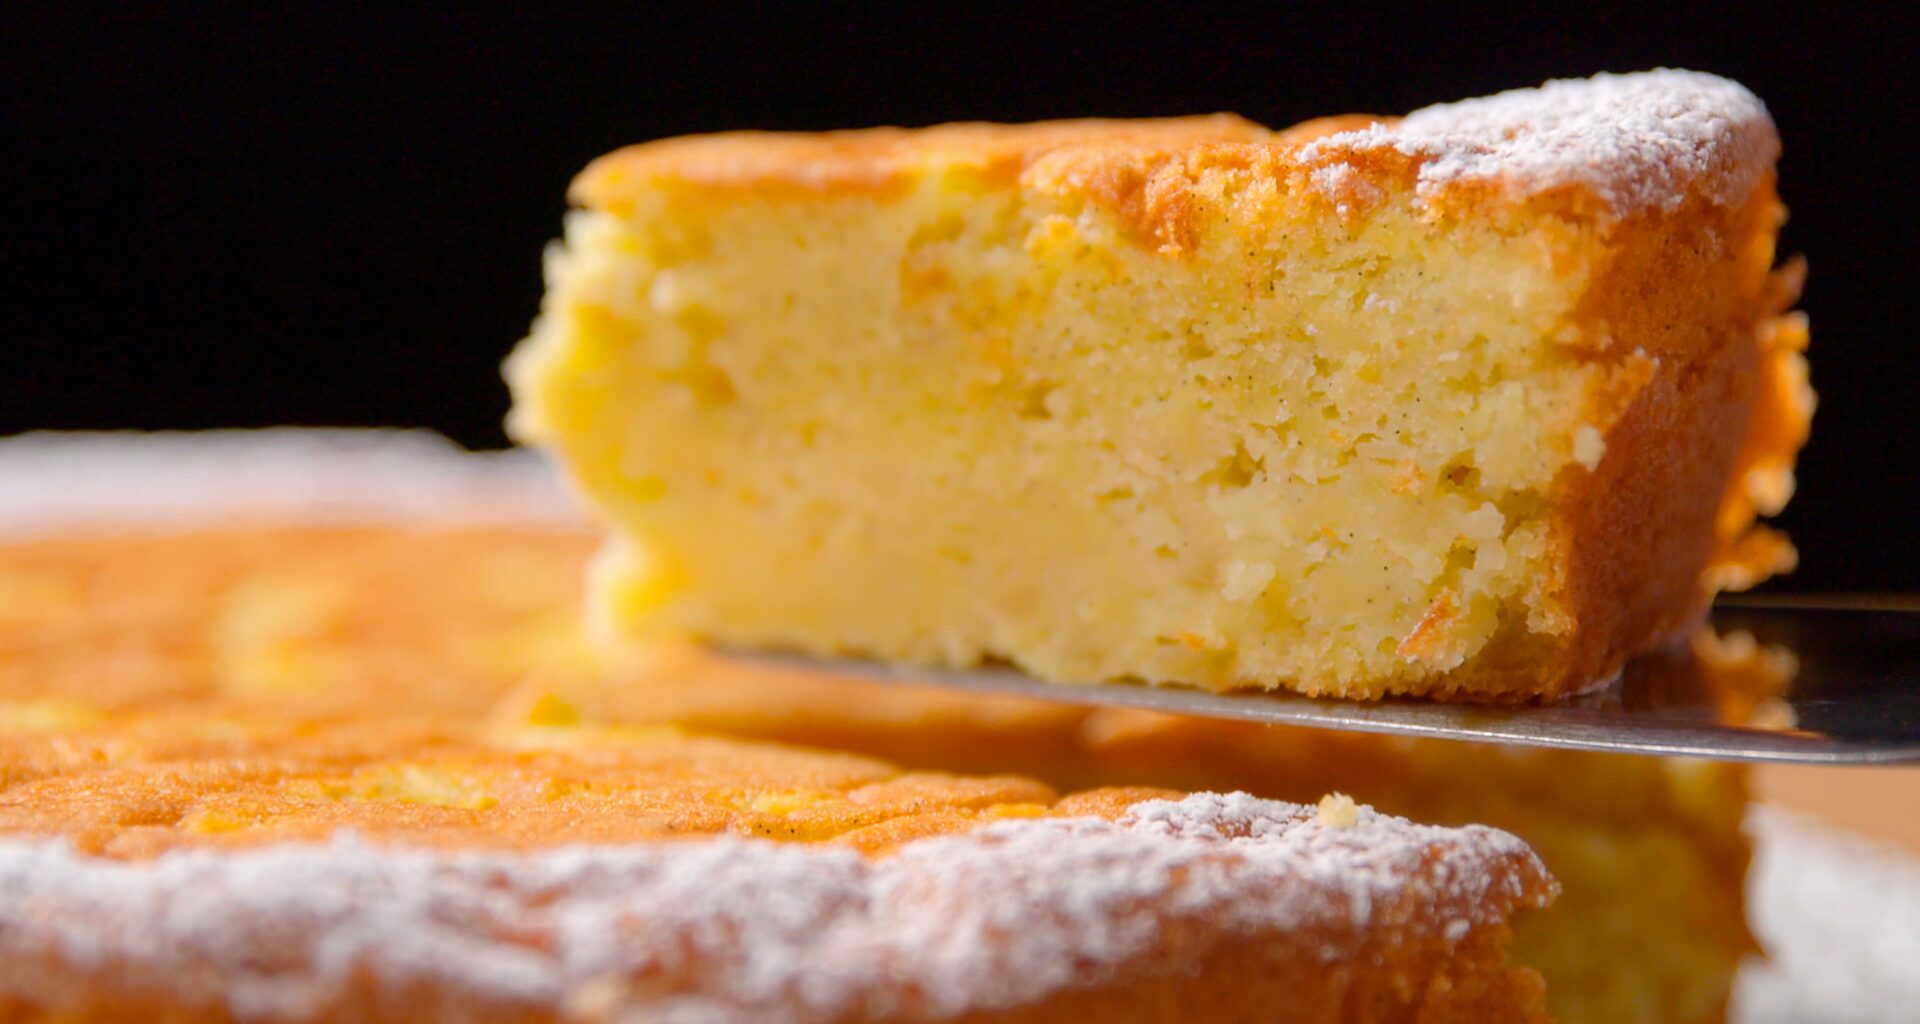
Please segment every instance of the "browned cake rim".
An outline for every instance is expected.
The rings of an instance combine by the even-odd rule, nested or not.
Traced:
[[[178,851],[131,864],[78,856],[57,841],[0,841],[0,918],[0,963],[123,963],[134,976],[169,979],[183,997],[222,998],[238,1017],[303,1017],[327,1010],[368,971],[386,988],[440,985],[496,1005],[552,1006],[597,984],[631,983],[666,970],[681,990],[647,995],[645,1004],[673,1012],[775,1012],[801,1020],[906,1010],[941,1017],[1021,1005],[1073,987],[1087,974],[1150,956],[1181,921],[1228,942],[1253,937],[1331,966],[1407,945],[1453,947],[1520,908],[1544,906],[1557,890],[1537,859],[1519,839],[1488,827],[1425,827],[1365,809],[1333,821],[1311,808],[1232,793],[1136,803],[1119,821],[1067,818],[1010,820],[961,835],[914,841],[876,862],[849,850],[722,838],[616,847],[571,847],[531,854],[453,853],[370,846],[346,836],[326,845],[290,845],[240,852]],[[0,985],[31,994],[34,979],[0,968]]]
[[[919,129],[879,128],[815,133],[732,132],[657,140],[619,150],[592,163],[573,184],[572,198],[582,206],[619,210],[650,190],[682,188],[826,194],[896,194],[924,173],[955,170],[1040,188],[1100,191],[1116,171],[1134,171],[1146,179],[1160,166],[1234,166],[1320,194],[1338,207],[1366,201],[1377,191],[1409,188],[1431,209],[1544,200],[1559,212],[1613,220],[1673,210],[1696,195],[1722,207],[1738,204],[1757,186],[1779,156],[1779,137],[1764,104],[1741,84],[1692,70],[1658,69],[1630,74],[1604,74],[1423,108],[1401,119],[1355,115],[1318,119],[1278,132],[1230,114],[1168,119],[1056,121],[1017,125],[965,123]]]

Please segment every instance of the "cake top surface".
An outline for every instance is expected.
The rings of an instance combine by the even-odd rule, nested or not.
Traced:
[[[1763,103],[1736,82],[1697,72],[1665,69],[1641,73],[1552,81],[1540,87],[1423,108],[1398,121],[1329,135],[1306,146],[1301,158],[1314,162],[1388,149],[1420,160],[1417,182],[1425,195],[1463,184],[1497,184],[1514,193],[1534,194],[1571,186],[1589,189],[1620,215],[1677,205],[1695,182],[1703,183],[1714,201],[1730,205],[1744,196],[1778,156],[1779,140]]]
[[[932,1018],[1022,1004],[1072,986],[1094,972],[1160,955],[1170,932],[1266,937],[1297,955],[1336,963],[1432,930],[1451,943],[1553,893],[1540,864],[1519,840],[1491,829],[1425,827],[1363,809],[1327,821],[1312,808],[1232,794],[1136,803],[1116,822],[1091,818],[1019,820],[910,844],[881,861],[837,849],[723,839],[624,847],[570,847],[532,855],[436,853],[370,845],[352,838],[229,854],[185,850],[136,864],[79,857],[57,841],[0,841],[0,922],[0,953],[26,961],[49,944],[64,958],[90,964],[126,960],[176,985],[214,977],[239,1017],[301,1017],[332,1006],[365,970],[398,987],[430,981],[499,1004],[618,1010],[636,1000],[663,1021],[746,1013],[757,1019],[838,1019],[912,1010]]]
[[[1163,120],[1064,121],[1024,125],[961,124],[919,129],[880,128],[815,134],[742,132],[668,139],[626,148],[593,163],[574,184],[573,198],[587,206],[617,208],[648,189],[665,186],[826,193],[847,190],[887,191],[932,168],[958,165],[1018,174],[1055,155],[1072,164],[1078,181],[1098,179],[1102,167],[1121,168],[1210,154],[1229,166],[1262,166],[1272,173],[1304,172],[1312,186],[1338,201],[1360,178],[1378,188],[1410,177],[1424,201],[1439,202],[1452,195],[1490,195],[1517,199],[1571,188],[1589,194],[1615,217],[1673,208],[1697,189],[1715,204],[1735,204],[1756,185],[1778,156],[1779,142],[1765,106],[1736,82],[1704,73],[1662,69],[1623,75],[1605,74],[1424,108],[1400,119],[1356,116],[1320,119],[1277,133],[1231,115]]]
[[[632,190],[671,180],[711,188],[772,189],[784,187],[815,193],[846,191],[884,192],[905,182],[917,169],[933,165],[962,165],[1011,178],[1042,155],[1063,149],[1090,147],[1110,152],[1173,151],[1206,144],[1262,141],[1272,136],[1268,129],[1231,114],[1161,119],[1080,119],[1019,124],[951,123],[916,129],[886,127],[807,133],[740,131],[663,139],[622,149],[593,163],[574,184],[573,197],[587,205],[611,204]]]

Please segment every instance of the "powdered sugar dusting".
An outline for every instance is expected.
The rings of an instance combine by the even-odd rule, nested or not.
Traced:
[[[82,527],[203,525],[210,520],[259,519],[300,523],[395,520],[421,521],[572,522],[578,515],[548,466],[532,452],[470,453],[424,431],[273,429],[185,433],[28,434],[0,440],[0,532],[14,535],[70,531]]]
[[[394,992],[425,984],[490,1006],[591,1007],[613,1019],[640,1011],[650,1020],[815,1020],[889,1014],[938,1016],[1024,1004],[1151,956],[1168,926],[1202,921],[1226,943],[1314,936],[1308,955],[1349,959],[1384,927],[1429,926],[1451,943],[1466,937],[1465,921],[1489,923],[1545,898],[1544,869],[1517,838],[1487,828],[1429,828],[1362,809],[1352,827],[1323,827],[1311,808],[1232,793],[1138,804],[1122,819],[1017,819],[958,836],[918,841],[877,862],[843,849],[723,839],[622,847],[571,847],[538,854],[448,853],[374,847],[344,836],[325,846],[285,846],[238,853],[187,850],[137,864],[90,859],[50,840],[0,842],[0,987],[31,994],[44,956],[168,987],[187,1000],[221,1001],[239,1018],[304,1016],[340,1008],[356,984]]]
[[[1764,105],[1749,90],[1729,80],[1697,72],[1664,69],[1647,72],[1548,82],[1543,86],[1425,108],[1396,123],[1330,135],[1303,148],[1301,157],[1309,163],[1338,161],[1347,155],[1386,147],[1421,160],[1417,189],[1423,200],[1436,201],[1451,186],[1464,183],[1495,184],[1523,196],[1574,185],[1591,191],[1618,216],[1675,208],[1697,189],[1717,204],[1728,205],[1744,199],[1779,154],[1779,139]]]
[[[1905,1024],[1920,1002],[1920,861],[1911,852],[1832,830],[1790,813],[1761,808],[1749,820],[1757,835],[1756,858],[1748,881],[1752,924],[1768,958],[1744,965],[1735,988],[1732,1019],[1745,1024],[1789,1024],[1811,1020],[1839,1024]]]

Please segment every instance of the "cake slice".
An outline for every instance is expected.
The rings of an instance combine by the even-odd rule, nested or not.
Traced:
[[[688,633],[730,643],[955,666],[1002,658],[1044,679],[1295,689],[1309,694],[1516,699],[1583,690],[1696,622],[1714,591],[1791,567],[1792,548],[1753,521],[1784,503],[1809,411],[1794,269],[1774,272],[1776,132],[1761,102],[1737,84],[1698,73],[1660,71],[1565,82],[1419,111],[1403,119],[1335,118],[1276,132],[1231,117],[681,138],[633,147],[597,161],[575,182],[564,244],[549,253],[549,293],[531,337],[509,363],[515,436],[555,451],[612,533],[594,574],[596,610],[623,631]]]

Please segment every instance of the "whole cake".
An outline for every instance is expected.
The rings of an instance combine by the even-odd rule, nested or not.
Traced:
[[[723,926],[740,901],[765,894],[700,857],[758,859],[752,840],[800,841],[826,873],[847,871],[849,850],[881,859],[923,839],[1046,822],[1045,843],[1073,847],[1079,817],[1113,821],[1138,801],[1232,792],[1311,807],[1333,790],[1412,821],[1500,828],[1535,849],[1563,890],[1550,908],[1514,915],[1510,962],[1544,977],[1547,1013],[1563,1024],[1720,1022],[1747,936],[1742,766],[1287,729],[772,672],[673,643],[604,648],[583,631],[578,580],[596,538],[527,453],[470,456],[404,436],[243,435],[0,441],[0,633],[0,950],[38,950],[14,967],[0,954],[0,1020],[44,1011],[57,1020],[348,1016],[404,997],[412,1020],[558,1007],[644,1014],[664,1011],[691,966],[660,965],[645,986],[547,943],[560,906],[592,927],[663,896],[647,872],[671,864],[657,845],[682,842],[710,893],[675,919],[688,930]],[[1229,971],[1188,984],[1135,961],[1018,1004],[1029,1013],[1124,997],[1138,1002],[1103,1019],[1198,1018],[1250,1005],[1310,1015]],[[1015,878],[1036,902],[1095,891],[1055,863]],[[749,955],[684,1005],[758,1007],[733,990],[759,961]],[[1130,971],[1167,985],[1180,1014],[1118,983]],[[512,890],[482,914],[473,871],[496,872]],[[459,956],[390,957],[422,940]],[[1378,862],[1326,862],[1330,883]],[[786,964],[793,947],[765,942],[758,954]],[[1265,813],[1272,805],[1235,799],[1217,809]],[[474,976],[504,962],[518,964],[506,981]],[[276,938],[269,922],[291,920],[307,930]],[[904,957],[910,941],[867,922]],[[967,984],[1008,984],[991,971]]]
[[[532,336],[509,364],[516,436],[554,450],[613,532],[595,571],[596,611],[616,628],[934,665],[1005,659],[1041,677],[1078,683],[1123,679],[1368,697],[1399,693],[1496,700],[1560,694],[1604,682],[1628,656],[1690,629],[1715,592],[1791,566],[1792,548],[1753,521],[1786,502],[1809,410],[1795,267],[1775,271],[1777,135],[1761,102],[1737,84],[1695,72],[1662,71],[1561,82],[1385,119],[1335,118],[1276,132],[1233,117],[681,138],[603,157],[576,180],[565,242],[549,254],[549,294]]]
[[[543,519],[531,460],[503,463],[414,445],[301,437],[0,444],[0,611],[0,1018],[9,1021],[1133,1021],[1544,1021],[1539,974],[1504,961],[1513,918],[1547,905],[1557,888],[1522,840],[1494,828],[1421,826],[1331,796],[1308,804],[1134,786],[1063,789],[1023,775],[906,770],[867,755],[712,734],[672,724],[589,723],[555,699],[523,704],[511,690],[530,676],[588,679],[589,663],[570,659],[582,533],[571,521]]]

